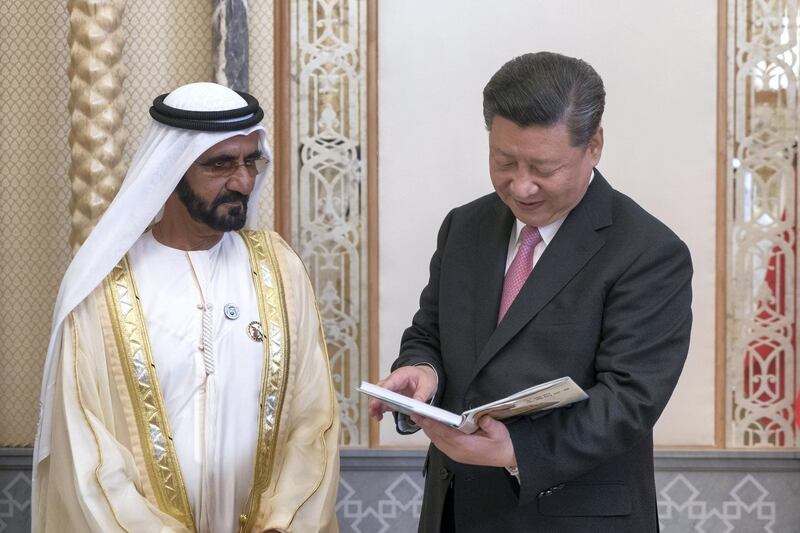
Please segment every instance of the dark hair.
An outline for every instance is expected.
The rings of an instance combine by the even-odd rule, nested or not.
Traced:
[[[508,61],[493,75],[484,89],[483,112],[487,129],[491,129],[492,120],[498,115],[522,127],[537,125],[548,126],[563,122],[567,126],[573,147],[585,145],[597,131],[604,111],[605,93],[602,79],[590,65],[582,60],[550,52],[527,53]]]

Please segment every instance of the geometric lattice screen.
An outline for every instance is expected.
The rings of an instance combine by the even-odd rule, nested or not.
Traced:
[[[754,0],[729,0],[728,5],[728,190],[727,223],[728,231],[727,328],[726,439],[728,447],[800,447],[800,367],[797,348],[798,277],[797,231],[798,215],[798,85],[800,79],[800,21],[797,0],[766,1]]]
[[[292,243],[307,266],[316,294],[325,331],[332,371],[341,413],[342,445],[366,445],[370,439],[365,399],[355,389],[368,375],[368,291],[367,204],[368,190],[366,89],[367,67],[367,0],[299,0],[291,3],[291,121]]]

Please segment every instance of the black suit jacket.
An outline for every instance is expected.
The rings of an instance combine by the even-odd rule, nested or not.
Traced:
[[[420,307],[403,336],[400,355],[393,367],[426,363],[435,367],[440,379],[434,403],[456,413],[560,376],[570,376],[590,395],[587,401],[541,415],[519,417],[508,422],[522,481],[518,484],[503,468],[479,467],[456,463],[431,445],[425,467],[426,480],[420,532],[438,532],[446,490],[452,485],[457,532],[645,532],[658,531],[651,430],[674,389],[687,354],[691,323],[691,260],[687,247],[674,233],[630,199],[614,190],[597,171],[583,199],[569,214],[502,321],[497,321],[513,213],[494,193],[452,210],[443,222],[431,263],[429,282],[421,294]]]

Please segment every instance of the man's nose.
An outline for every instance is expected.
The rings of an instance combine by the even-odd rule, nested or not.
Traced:
[[[255,175],[252,175],[245,165],[239,165],[234,172],[230,175],[226,184],[226,188],[229,190],[239,192],[245,195],[249,195],[252,191],[254,187]]]
[[[514,196],[518,198],[526,198],[538,193],[539,187],[533,176],[527,170],[521,169],[515,176],[510,185],[511,191]]]

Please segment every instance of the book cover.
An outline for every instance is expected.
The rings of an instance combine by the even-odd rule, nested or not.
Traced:
[[[379,400],[393,410],[409,415],[418,415],[433,419],[466,433],[474,433],[478,428],[478,422],[482,416],[488,415],[498,420],[506,419],[514,416],[534,413],[564,406],[587,399],[588,395],[568,376],[527,388],[509,396],[457,414],[394,392],[379,386],[363,381],[357,390]]]

